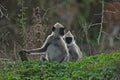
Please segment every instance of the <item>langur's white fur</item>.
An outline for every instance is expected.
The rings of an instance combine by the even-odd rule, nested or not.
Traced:
[[[67,45],[70,55],[70,59],[68,60],[73,61],[78,61],[82,59],[82,51],[81,53],[80,49],[76,43],[74,37],[70,31],[68,31],[63,37]],[[68,43],[66,42],[66,38],[69,37],[70,38],[71,36],[72,40],[70,43]]]
[[[49,35],[41,48],[34,49],[30,50],[26,50],[25,52],[31,54],[40,54],[44,52],[46,53],[46,56],[43,58],[50,61],[59,61],[57,62],[69,61],[69,54],[67,46],[64,40],[63,41],[64,30],[64,26],[62,24],[58,23],[57,23],[52,27],[55,29],[52,29],[52,33]]]

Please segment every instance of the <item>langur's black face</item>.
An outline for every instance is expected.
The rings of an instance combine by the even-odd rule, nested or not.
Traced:
[[[62,35],[63,37],[64,33],[64,28],[60,28],[59,32],[61,36]]]
[[[53,27],[52,30],[54,32],[57,34],[61,35],[62,37],[64,34],[64,28],[63,27],[59,28],[57,28]]]
[[[65,40],[67,44],[70,44],[72,41],[72,37],[66,37]]]

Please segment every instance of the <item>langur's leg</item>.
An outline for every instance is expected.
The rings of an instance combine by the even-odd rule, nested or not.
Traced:
[[[49,60],[48,59],[47,57],[42,55],[40,58],[40,62],[42,63]]]

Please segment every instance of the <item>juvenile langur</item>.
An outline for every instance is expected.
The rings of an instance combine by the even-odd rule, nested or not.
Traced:
[[[63,41],[64,30],[64,26],[59,23],[57,23],[53,26],[52,31],[53,32],[49,35],[41,48],[34,49],[30,50],[26,50],[22,51],[25,52],[29,54],[42,54],[42,52],[46,52],[46,56],[44,57],[39,58],[42,59],[44,62],[45,59],[51,61],[55,61],[62,62],[69,61],[69,54],[67,46],[64,40]]]
[[[79,61],[82,57],[82,53],[79,48],[75,41],[74,37],[70,31],[68,31],[63,37],[67,45],[69,51],[70,57],[70,59],[68,60],[73,61]]]

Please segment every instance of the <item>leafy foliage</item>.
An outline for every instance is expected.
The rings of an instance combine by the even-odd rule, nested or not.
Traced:
[[[78,62],[69,62],[65,63],[51,62],[46,62],[42,64],[38,61],[20,62],[20,61],[15,63],[10,61],[4,62],[6,61],[1,61],[0,64],[0,80],[118,80],[120,79],[116,76],[120,76],[120,57],[120,53],[118,52],[114,54],[99,54],[94,56],[86,57],[83,58],[82,61]]]

